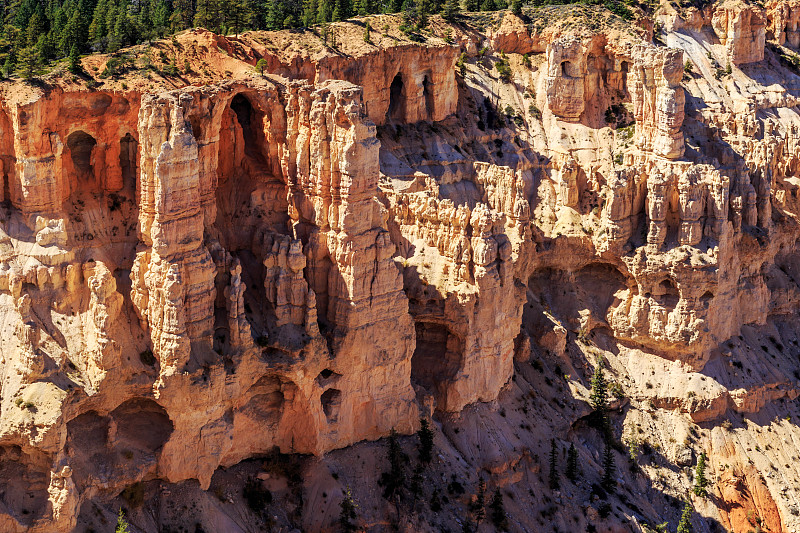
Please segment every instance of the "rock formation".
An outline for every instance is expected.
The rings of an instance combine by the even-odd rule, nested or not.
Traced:
[[[334,24],[324,42],[312,32],[252,33],[227,38],[196,28],[156,47],[198,67],[179,81],[127,72],[89,91],[76,80],[51,76],[46,87],[6,81],[0,89],[0,159],[4,171],[0,215],[0,366],[4,376],[0,406],[0,528],[4,531],[68,531],[103,527],[123,501],[143,532],[189,524],[147,510],[171,490],[176,502],[200,498],[199,529],[243,531],[240,485],[251,459],[308,453],[305,485],[273,516],[269,526],[329,531],[338,516],[338,491],[353,484],[372,523],[384,524],[391,513],[361,482],[380,473],[372,440],[416,431],[421,417],[434,419],[440,434],[430,490],[451,495],[442,517],[416,507],[402,527],[407,531],[460,528],[469,503],[457,488],[489,474],[491,486],[505,489],[513,531],[535,531],[551,520],[563,530],[645,531],[643,523],[677,522],[674,505],[693,485],[684,472],[701,452],[708,456],[711,499],[693,498],[698,520],[740,532],[756,516],[774,532],[800,529],[797,420],[799,307],[800,78],[786,58],[797,50],[799,8],[795,0],[772,0],[763,6],[726,2],[686,10],[665,4],[656,26],[641,18],[635,28],[597,7],[531,9],[524,21],[506,11],[452,25],[435,16],[424,43],[414,43],[399,31],[399,17],[382,15],[367,43],[357,23]],[[602,448],[587,416],[591,374],[602,359],[615,386],[611,420],[614,437],[630,445],[636,486],[610,517],[585,488],[599,480]],[[551,511],[539,471],[552,439],[579,446],[587,483],[564,485],[564,512]],[[155,46],[127,50],[136,65],[154,60]],[[278,494],[286,489],[263,471],[249,477]],[[638,463],[635,447],[644,442],[653,454]],[[90,72],[109,58],[91,56],[83,59]],[[260,58],[270,65],[262,76],[252,68]],[[284,463],[279,474],[295,479]]]

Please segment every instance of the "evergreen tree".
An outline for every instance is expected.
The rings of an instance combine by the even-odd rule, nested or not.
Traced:
[[[278,0],[273,0],[269,2],[265,21],[266,25],[266,29],[273,30],[277,30],[281,29],[284,18],[285,20],[284,3]]]
[[[418,19],[417,23],[420,28],[425,28],[428,24],[428,15],[433,12],[430,0],[419,0],[418,15]]]
[[[187,28],[191,27],[194,17],[194,11],[193,0],[173,0],[172,5],[173,11],[169,19],[170,27],[173,32],[177,32]]]
[[[465,0],[465,4],[464,6],[466,10],[467,11],[472,12],[481,10],[480,9],[480,0]]]
[[[252,14],[248,0],[227,0],[225,5],[226,11],[226,15],[225,20],[228,30],[236,34],[241,32],[250,25],[250,21]],[[283,23],[286,17],[285,16],[279,19],[280,22],[277,29],[283,28]],[[280,3],[275,0],[274,4]]]
[[[317,18],[318,4],[317,0],[305,0],[304,4],[303,15],[303,25],[306,27],[310,27],[317,23]]]
[[[332,14],[332,21],[342,21],[350,18],[351,14],[351,7],[350,0],[334,0],[334,8]]]
[[[600,413],[604,414],[607,408],[608,397],[607,396],[607,383],[604,374],[604,361],[601,356],[598,360],[591,382],[591,387],[590,402],[593,408]]]
[[[426,464],[431,462],[433,449],[434,433],[430,426],[429,420],[422,418],[424,419],[420,419],[420,428],[417,433],[418,441],[419,458],[421,462]],[[367,30],[369,30],[369,21],[366,26]]]
[[[80,61],[77,45],[73,45],[70,50],[69,61],[69,71],[75,74],[80,74],[83,70]]]
[[[482,4],[481,5],[481,11],[492,11],[496,10],[496,6],[494,0],[484,0]]]
[[[406,26],[411,26],[417,22],[418,18],[418,12],[417,5],[415,0],[405,0],[402,7],[403,15],[403,24]]]
[[[690,501],[686,501],[682,515],[679,523],[677,529],[677,533],[694,533],[694,531],[691,520],[693,511]]]
[[[332,0],[318,0],[317,23],[322,24],[322,23],[331,22],[332,18]]]
[[[219,31],[220,27],[219,11],[216,8],[218,2],[214,0],[197,0],[195,14],[193,22],[195,26],[202,27],[215,32]]]
[[[4,63],[2,68],[4,77],[9,77],[12,73],[15,67],[14,57],[13,54],[9,53]]]
[[[443,9],[442,10],[442,15],[445,20],[449,21],[453,21],[456,17],[460,9],[459,0],[445,0]]]
[[[559,473],[557,467],[558,453],[557,446],[555,439],[551,439],[550,463],[549,465],[550,469],[549,474],[549,486],[551,490],[558,490],[560,486]]]
[[[511,5],[511,9],[514,15],[518,17],[522,17],[522,0],[512,0]]]
[[[390,468],[389,472],[384,472],[381,476],[380,483],[384,489],[383,494],[385,498],[389,499],[398,494],[405,483],[405,474],[403,464],[406,458],[399,445],[396,432],[392,429],[388,441],[387,458],[389,462]]]
[[[578,461],[578,456],[577,451],[572,442],[568,450],[566,468],[566,477],[574,482],[578,477],[579,472]]]
[[[479,524],[485,519],[485,496],[486,484],[483,478],[479,478],[478,490],[474,501],[471,502],[469,507],[473,514],[476,523]]]
[[[354,533],[359,530],[356,523],[357,517],[357,506],[352,497],[349,487],[346,491],[344,496],[340,503],[340,507],[339,524],[343,533]]]
[[[38,74],[40,62],[39,56],[35,46],[28,46],[20,50],[19,55],[19,65],[22,70],[22,74],[25,79],[30,79]]]
[[[615,462],[613,453],[613,449],[609,442],[606,442],[603,457],[603,476],[601,482],[601,486],[606,490],[610,492],[614,491],[616,484],[615,476],[616,472]]]
[[[491,520],[494,526],[499,530],[503,531],[507,530],[508,524],[507,518],[503,502],[503,497],[499,489],[496,489],[490,504],[491,514]]]
[[[701,453],[696,466],[696,476],[694,490],[695,495],[702,497],[707,496],[707,488],[708,482],[705,475],[706,459],[706,453]]]

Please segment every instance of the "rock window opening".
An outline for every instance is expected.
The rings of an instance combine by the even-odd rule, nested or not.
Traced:
[[[432,391],[437,390],[437,385],[453,378],[459,371],[463,365],[464,343],[459,337],[453,334],[444,324],[419,320],[415,324],[417,343],[412,359],[412,379]]]
[[[162,448],[172,434],[174,427],[164,408],[152,400],[143,398],[135,398],[125,402],[112,411],[111,416],[115,423],[114,439],[116,447],[123,446],[127,449],[144,454],[154,454]]]
[[[91,180],[94,179],[92,164],[92,154],[97,142],[92,136],[82,131],[76,131],[69,135],[67,139],[67,146],[69,150],[73,165],[80,178]]]
[[[390,98],[389,107],[387,113],[387,118],[391,120],[402,120],[404,117],[404,99],[403,92],[404,86],[401,75],[399,72],[393,79],[390,88]]]
[[[131,190],[135,189],[135,182],[136,178],[138,143],[129,132],[120,140],[120,154],[119,158],[123,181],[123,185],[125,189]]]
[[[432,83],[428,75],[425,75],[423,82],[423,95],[426,108],[426,115],[429,120],[432,120],[433,115],[434,111],[434,105]]]
[[[330,422],[336,422],[338,418],[339,410],[341,402],[341,392],[336,389],[329,389],[321,394],[321,402],[323,411],[329,423]]]
[[[660,283],[659,287],[662,293],[661,300],[663,305],[669,308],[674,308],[680,299],[680,295],[678,290],[673,283],[669,279],[665,279]]]
[[[564,77],[569,77],[570,63],[569,61],[563,61],[561,64],[561,75]]]
[[[622,91],[626,100],[629,96],[627,86],[627,80],[629,69],[629,64],[626,60],[621,63],[622,81]]]
[[[230,106],[234,112],[237,120],[242,129],[243,138],[245,146],[245,154],[249,157],[261,157],[260,144],[257,137],[256,129],[258,126],[258,118],[252,105],[248,99],[243,94],[237,94],[232,100]]]

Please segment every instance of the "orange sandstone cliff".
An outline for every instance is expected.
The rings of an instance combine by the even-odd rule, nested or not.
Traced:
[[[707,456],[708,498],[691,494],[696,531],[796,531],[800,528],[799,357],[800,78],[790,59],[798,52],[798,4],[779,0],[760,6],[726,0],[700,9],[665,5],[633,27],[597,7],[542,7],[519,17],[502,11],[449,25],[435,16],[421,43],[407,40],[393,16],[374,16],[369,44],[359,22],[334,24],[327,42],[312,33],[258,32],[225,38],[197,28],[166,41],[121,51],[131,65],[118,71],[107,55],[83,58],[91,82],[57,72],[37,83],[7,82],[0,87],[0,157],[3,179],[0,225],[0,369],[0,531],[109,531],[121,506],[135,531],[334,531],[343,490],[353,490],[363,530],[461,531],[479,478],[504,494],[510,531],[647,531],[666,520],[674,528],[695,481],[693,467],[702,452]],[[376,438],[416,432],[421,418],[434,420],[437,447],[420,500],[385,501],[378,484],[385,453]],[[603,360],[612,387],[611,430],[619,446],[616,496],[599,490],[603,445],[587,404],[592,373]],[[584,477],[553,492],[546,484],[551,440],[558,450],[576,445]],[[245,479],[270,492],[270,506],[260,514],[246,504]],[[159,53],[189,67],[175,76],[158,70]],[[262,76],[252,68],[260,58],[270,65]],[[400,441],[410,454],[413,438]]]

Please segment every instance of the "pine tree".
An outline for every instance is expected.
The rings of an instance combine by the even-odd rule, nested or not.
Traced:
[[[449,21],[453,21],[456,17],[460,9],[459,0],[445,0],[444,6],[442,11],[442,15],[445,20]]]
[[[522,17],[522,0],[512,0],[511,5],[511,7],[512,13],[518,17]]]
[[[69,58],[69,71],[75,74],[80,74],[83,70],[78,52],[77,46],[73,44],[70,51]]]
[[[691,520],[693,510],[690,502],[688,500],[685,504],[683,512],[679,523],[677,529],[677,533],[694,533],[694,531]]]
[[[555,439],[551,439],[550,463],[549,480],[549,486],[551,490],[557,490],[560,486],[559,473],[557,469],[558,453],[557,446]]]
[[[707,488],[708,482],[705,476],[706,458],[706,454],[701,452],[696,468],[696,476],[694,490],[695,495],[702,497],[707,496]]]
[[[578,477],[579,472],[578,461],[578,456],[577,451],[572,442],[568,450],[566,468],[566,477],[574,482]]]
[[[491,520],[494,526],[499,530],[503,531],[507,530],[508,524],[507,518],[503,502],[503,497],[499,489],[496,489],[490,504],[491,514]]]
[[[195,26],[202,27],[215,32],[219,31],[220,25],[220,20],[218,17],[218,11],[215,6],[217,5],[216,0],[197,0],[196,5],[196,10],[193,22]]]
[[[432,12],[432,8],[430,0],[419,0],[418,15],[418,27],[423,28],[428,25],[428,15]]]
[[[389,0],[386,4],[385,13],[397,13],[403,10],[403,0]]]
[[[332,7],[331,0],[319,0],[318,6],[317,19],[317,23],[321,24],[331,22],[332,14]]]
[[[601,482],[601,486],[606,490],[610,492],[614,491],[616,484],[615,476],[616,472],[615,462],[613,453],[613,449],[609,442],[606,442],[603,457],[603,476]]]
[[[350,0],[334,0],[334,8],[332,14],[332,21],[342,21],[350,18],[351,14],[351,7]]]
[[[257,61],[255,68],[258,73],[263,76],[264,75],[264,71],[268,66],[268,62],[264,59],[262,58]]]
[[[249,26],[252,14],[248,0],[227,0],[225,6],[225,23],[228,30],[236,34],[240,33],[243,29]],[[286,18],[283,12],[278,16],[276,29],[281,29]],[[278,4],[281,2],[275,1],[274,4]]]
[[[418,18],[418,12],[417,5],[415,0],[405,0],[402,5],[403,17],[403,25],[410,27],[417,22]]]
[[[173,11],[170,17],[170,27],[173,32],[177,32],[187,28],[191,27],[194,17],[194,11],[193,0],[173,0],[172,5]]]
[[[590,402],[593,408],[597,411],[604,414],[607,408],[607,404],[608,400],[607,395],[607,383],[604,374],[604,361],[601,356],[598,360],[591,382],[591,387]]]
[[[303,25],[306,27],[310,27],[317,23],[317,18],[318,4],[317,0],[305,0],[304,4],[303,19]]]
[[[370,35],[371,29],[370,22],[368,19],[365,23],[365,25],[363,35],[363,39],[365,43],[371,44],[372,43]],[[425,423],[427,426],[427,421],[423,420]],[[419,436],[419,431],[418,434]]]
[[[389,462],[390,468],[389,472],[384,472],[381,476],[380,483],[384,488],[383,496],[388,499],[398,494],[400,490],[405,484],[405,473],[403,467],[406,457],[399,445],[396,432],[392,428],[388,440],[387,458]]]
[[[25,79],[31,79],[37,74],[38,74],[40,62],[39,56],[35,46],[29,46],[19,50],[19,65],[22,69],[22,74]]]
[[[485,519],[485,496],[486,484],[482,477],[479,479],[478,490],[474,501],[470,503],[470,509],[475,517],[475,521],[478,525]]]
[[[433,449],[434,433],[430,426],[429,420],[422,418],[424,419],[420,419],[420,428],[417,433],[418,441],[419,458],[422,463],[427,464],[431,462]],[[369,21],[366,26],[367,30],[369,30]]]
[[[265,21],[266,29],[273,30],[280,30],[285,17],[284,10],[284,5],[282,1],[278,0],[273,0],[269,2]]]
[[[353,499],[349,488],[347,488],[344,496],[340,503],[340,509],[339,522],[341,529],[344,533],[354,533],[359,529],[355,522],[357,519],[357,505]]]

